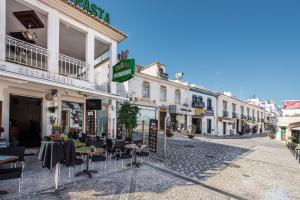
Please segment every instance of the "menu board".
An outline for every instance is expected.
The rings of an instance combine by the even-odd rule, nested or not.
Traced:
[[[123,125],[119,119],[117,121],[117,136],[116,134],[117,139],[123,139]]]
[[[95,124],[96,126],[95,122],[95,119],[96,115],[95,111],[87,111],[87,120],[86,133],[89,135],[95,135],[95,129],[96,131],[95,127],[96,129]]]
[[[149,128],[149,141],[148,148],[149,146],[149,151],[156,153],[157,151],[157,144],[158,128],[158,120],[152,119],[150,119]]]

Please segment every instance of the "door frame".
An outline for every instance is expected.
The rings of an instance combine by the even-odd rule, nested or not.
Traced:
[[[36,99],[40,100],[41,103],[40,108],[41,109],[40,112],[40,120],[39,124],[41,132],[40,130],[40,137],[43,138],[43,122],[44,106],[44,101],[43,103],[44,97],[40,97],[36,96],[26,95],[11,93],[9,93],[9,98],[8,96],[9,101],[8,112],[8,122],[10,119],[10,115],[11,109],[10,111],[11,103],[11,97],[14,96],[28,98]],[[8,134],[8,139],[10,142],[11,136],[11,128],[9,123]]]

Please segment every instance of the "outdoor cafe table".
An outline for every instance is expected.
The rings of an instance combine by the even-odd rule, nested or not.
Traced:
[[[0,164],[3,164],[9,162],[14,161],[18,159],[18,156],[4,156],[0,155]]]
[[[93,151],[91,151],[91,147],[81,147],[76,149],[76,153],[83,154],[87,155],[86,156],[86,169],[81,172],[78,173],[74,176],[77,177],[83,175],[88,175],[90,179],[91,178],[92,178],[91,172],[92,173],[97,173],[97,171],[95,170],[89,170],[89,156],[92,155],[96,155],[100,153],[103,153],[104,151],[104,149],[102,148],[95,148],[95,150]]]
[[[134,151],[134,157],[135,155],[134,162],[131,164],[133,164],[137,167],[140,167],[141,163],[138,163],[137,160],[137,151],[139,151],[139,152],[143,150],[145,147],[146,149],[146,145],[141,145],[140,147],[135,144],[127,144],[129,145],[125,145],[126,150],[127,149],[130,149]]]
[[[8,162],[17,160],[18,158],[18,156],[0,156],[0,164],[4,164]],[[0,189],[0,195],[5,195],[9,193],[6,191],[1,191]]]

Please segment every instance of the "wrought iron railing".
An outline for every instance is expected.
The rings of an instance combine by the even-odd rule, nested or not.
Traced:
[[[42,47],[32,44],[23,41],[6,35],[1,35],[5,45],[5,59],[6,61],[15,63],[43,70],[48,70],[48,54],[49,54],[48,50]]]
[[[229,117],[229,112],[227,111],[223,111],[223,117]]]
[[[237,118],[237,113],[236,112],[232,112],[232,118]]]
[[[88,70],[89,66],[88,63],[62,54],[59,54],[59,74],[70,77],[87,81],[88,79]]]

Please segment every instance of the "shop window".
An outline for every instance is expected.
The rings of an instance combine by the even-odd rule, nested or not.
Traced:
[[[62,118],[61,116],[62,131],[63,133],[68,134],[70,130],[80,132],[84,131],[83,130],[83,104],[79,103],[67,102],[62,102]]]
[[[175,93],[175,104],[180,104],[181,100],[181,95],[180,90],[176,90]]]
[[[160,91],[160,100],[164,102],[167,101],[167,88],[165,86],[161,86]]]
[[[143,98],[150,98],[150,86],[149,82],[143,82],[142,91]]]

